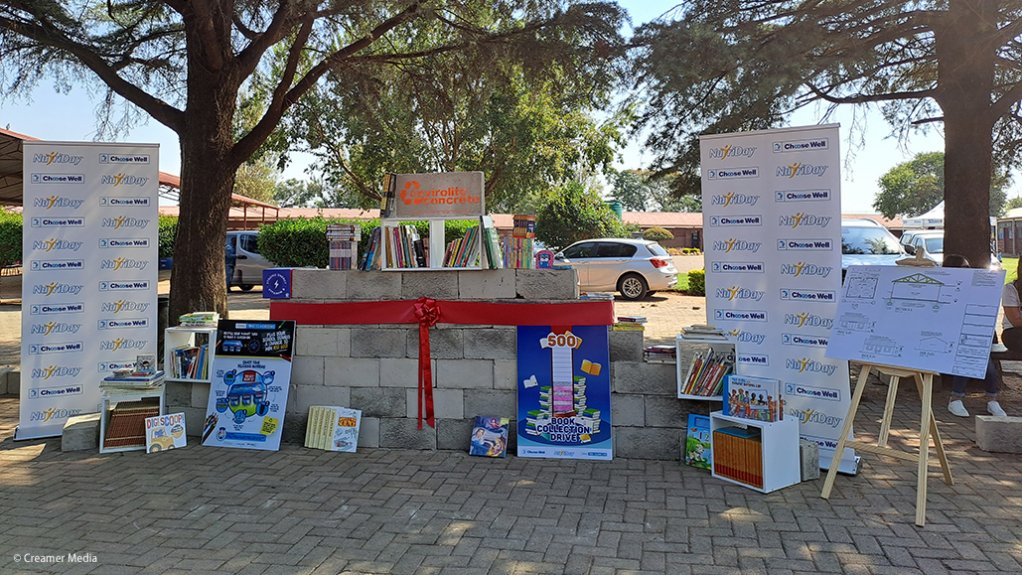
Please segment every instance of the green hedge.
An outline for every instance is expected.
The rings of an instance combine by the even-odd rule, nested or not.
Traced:
[[[692,270],[688,272],[688,287],[687,294],[695,296],[705,296],[705,271],[700,269],[701,270]]]
[[[158,219],[158,235],[159,239],[158,250],[158,258],[168,258],[173,257],[178,223],[178,216],[170,216],[160,215]]]
[[[379,219],[365,220],[343,219],[326,219],[321,217],[285,219],[261,227],[258,240],[260,253],[276,265],[284,267],[306,267],[327,268],[329,261],[328,246],[326,238],[326,228],[328,224],[358,224],[361,228],[358,250],[360,259],[364,253],[373,230],[381,225]],[[448,242],[463,236],[468,229],[479,223],[462,219],[445,222],[445,237]],[[429,234],[429,225],[427,221],[409,222],[415,226],[420,236],[425,239]]]
[[[21,262],[22,258],[22,215],[18,213],[10,212],[6,210],[0,210],[0,266],[6,266]]]
[[[657,241],[674,239],[674,235],[668,230],[662,227],[655,226],[647,229],[643,232],[643,239],[651,241]]]

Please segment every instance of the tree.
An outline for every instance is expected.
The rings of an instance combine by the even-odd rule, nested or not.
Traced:
[[[621,202],[626,210],[634,211],[701,212],[701,197],[700,193],[679,195],[672,193],[674,176],[655,177],[653,173],[647,170],[625,170],[611,174],[611,196]]]
[[[582,177],[612,161],[614,145],[621,143],[621,125],[628,116],[619,114],[600,124],[591,117],[593,106],[606,107],[609,87],[618,74],[612,59],[604,59],[601,65],[581,65],[593,55],[574,52],[565,54],[480,50],[434,53],[413,62],[373,71],[372,75],[331,77],[295,107],[286,119],[291,146],[315,155],[317,167],[329,184],[364,196],[359,203],[365,208],[378,204],[385,172],[484,171],[487,208],[499,211],[520,211],[544,190],[577,176]],[[425,49],[432,43],[456,41],[457,29],[431,24],[423,30],[406,28],[392,32],[388,42],[410,52]],[[486,27],[502,17],[503,7],[481,3],[467,24]],[[596,47],[606,56],[608,47]]]
[[[0,55],[5,93],[15,93],[39,81],[41,69],[53,75],[59,84],[98,79],[107,91],[107,103],[122,98],[179,134],[182,161],[180,217],[170,307],[171,317],[197,309],[227,313],[223,248],[230,200],[239,166],[252,157],[271,136],[283,115],[329,73],[352,80],[370,77],[382,67],[399,66],[434,53],[485,50],[496,54],[518,51],[544,56],[556,54],[590,55],[577,61],[582,65],[599,65],[616,46],[622,13],[615,4],[498,0],[499,18],[487,26],[474,25],[473,13],[494,3],[481,0],[438,4],[417,0],[322,0],[259,2],[244,0],[67,0],[63,2],[0,1]],[[237,134],[235,118],[243,89],[257,80],[270,83],[261,114],[250,129]],[[398,31],[421,30],[425,39],[438,28],[449,32],[411,52],[391,41]]]
[[[647,143],[658,152],[657,167],[661,171],[677,169],[688,175],[699,160],[695,134],[766,128],[776,125],[792,110],[818,100],[831,104],[878,105],[899,134],[941,122],[945,133],[946,249],[978,262],[988,257],[987,236],[993,148],[1006,166],[1018,166],[1022,128],[1022,70],[1018,40],[1022,27],[1022,3],[1017,0],[781,0],[753,2],[738,0],[687,0],[680,5],[678,21],[661,20],[640,27],[632,43],[638,47],[637,74],[648,91],[643,121],[655,130]]]
[[[622,223],[604,201],[598,192],[579,181],[572,181],[551,191],[537,214],[536,237],[553,249],[565,247],[576,241],[587,238],[610,237],[621,237],[626,234]]]
[[[876,194],[873,207],[887,218],[893,218],[899,215],[917,216],[937,206],[945,197],[944,175],[945,169],[944,152],[931,152],[917,154],[912,160],[895,166],[880,178],[879,183],[881,191]],[[1006,197],[1005,189],[1010,183],[1010,177],[1003,171],[992,178],[990,194],[990,214],[999,215],[1003,212]]]
[[[275,189],[277,183],[276,168],[261,158],[243,163],[238,167],[234,189],[235,193],[263,202],[273,202]]]
[[[1013,209],[1022,208],[1022,196],[1016,196],[1007,200],[1004,206],[1004,212],[1006,212]]]

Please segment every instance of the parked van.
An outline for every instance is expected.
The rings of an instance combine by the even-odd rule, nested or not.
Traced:
[[[229,286],[238,286],[244,291],[249,291],[256,285],[262,285],[262,270],[273,267],[272,263],[259,253],[258,240],[258,231],[245,230],[243,231],[228,231],[226,238],[228,246],[233,246],[236,254],[236,262],[233,276],[229,282]]]

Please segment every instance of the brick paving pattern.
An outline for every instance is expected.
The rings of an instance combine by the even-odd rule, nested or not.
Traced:
[[[957,419],[945,413],[946,391],[939,391],[934,401],[957,484],[945,486],[932,456],[926,528],[914,526],[915,464],[863,453],[864,467],[857,476],[838,476],[830,501],[819,498],[822,478],[765,495],[716,480],[706,472],[673,461],[621,460],[606,462],[474,458],[463,453],[372,449],[353,454],[326,453],[286,444],[277,453],[196,447],[146,456],[140,452],[106,455],[91,452],[61,453],[58,439],[13,443],[12,434],[17,421],[17,398],[0,397],[0,573],[130,573],[319,574],[358,573],[425,574],[749,574],[782,575],[832,573],[864,575],[1022,573],[1022,456],[988,453],[975,448],[973,419]],[[918,395],[903,384],[890,443],[910,447],[918,427]],[[856,422],[859,438],[874,438],[886,387],[871,385]],[[96,563],[15,563],[15,554],[66,556],[69,552],[92,553]],[[1022,413],[1022,402],[1005,403],[1008,413]],[[977,394],[967,403],[975,412],[981,401]]]

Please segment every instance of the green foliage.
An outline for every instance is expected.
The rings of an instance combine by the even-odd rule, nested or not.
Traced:
[[[694,247],[686,247],[681,250],[682,255],[698,255],[702,253],[701,249]]]
[[[175,245],[178,223],[178,216],[170,216],[160,215],[158,219],[158,258],[168,258],[173,257]]]
[[[8,266],[22,261],[22,214],[12,212],[5,210],[0,210],[0,266]]]
[[[1016,196],[1007,200],[1004,206],[1003,210],[1002,215],[1008,211],[1013,209],[1022,208],[1022,196]]]
[[[545,202],[537,213],[536,235],[538,239],[553,248],[563,248],[580,239],[603,237],[627,237],[627,233],[623,225],[597,192],[576,181],[572,181],[550,192]]]
[[[918,153],[912,160],[896,165],[881,177],[879,181],[880,190],[875,196],[873,207],[887,218],[893,218],[899,215],[918,216],[933,208],[945,199],[945,154],[941,152]],[[990,213],[996,215],[1001,213],[1004,208],[1006,196],[1004,188],[1010,185],[1010,178],[1004,174],[996,174],[992,178],[990,196]]]
[[[647,240],[656,241],[674,239],[674,235],[668,230],[662,227],[655,226],[649,228],[644,231],[642,237]]]
[[[1002,266],[1006,273],[1005,284],[1013,282],[1018,276],[1018,270],[1019,258],[1010,258],[1006,257],[1002,259]]]
[[[689,295],[700,296],[705,296],[705,270],[692,270],[687,273],[688,283],[688,288],[687,292]]]

